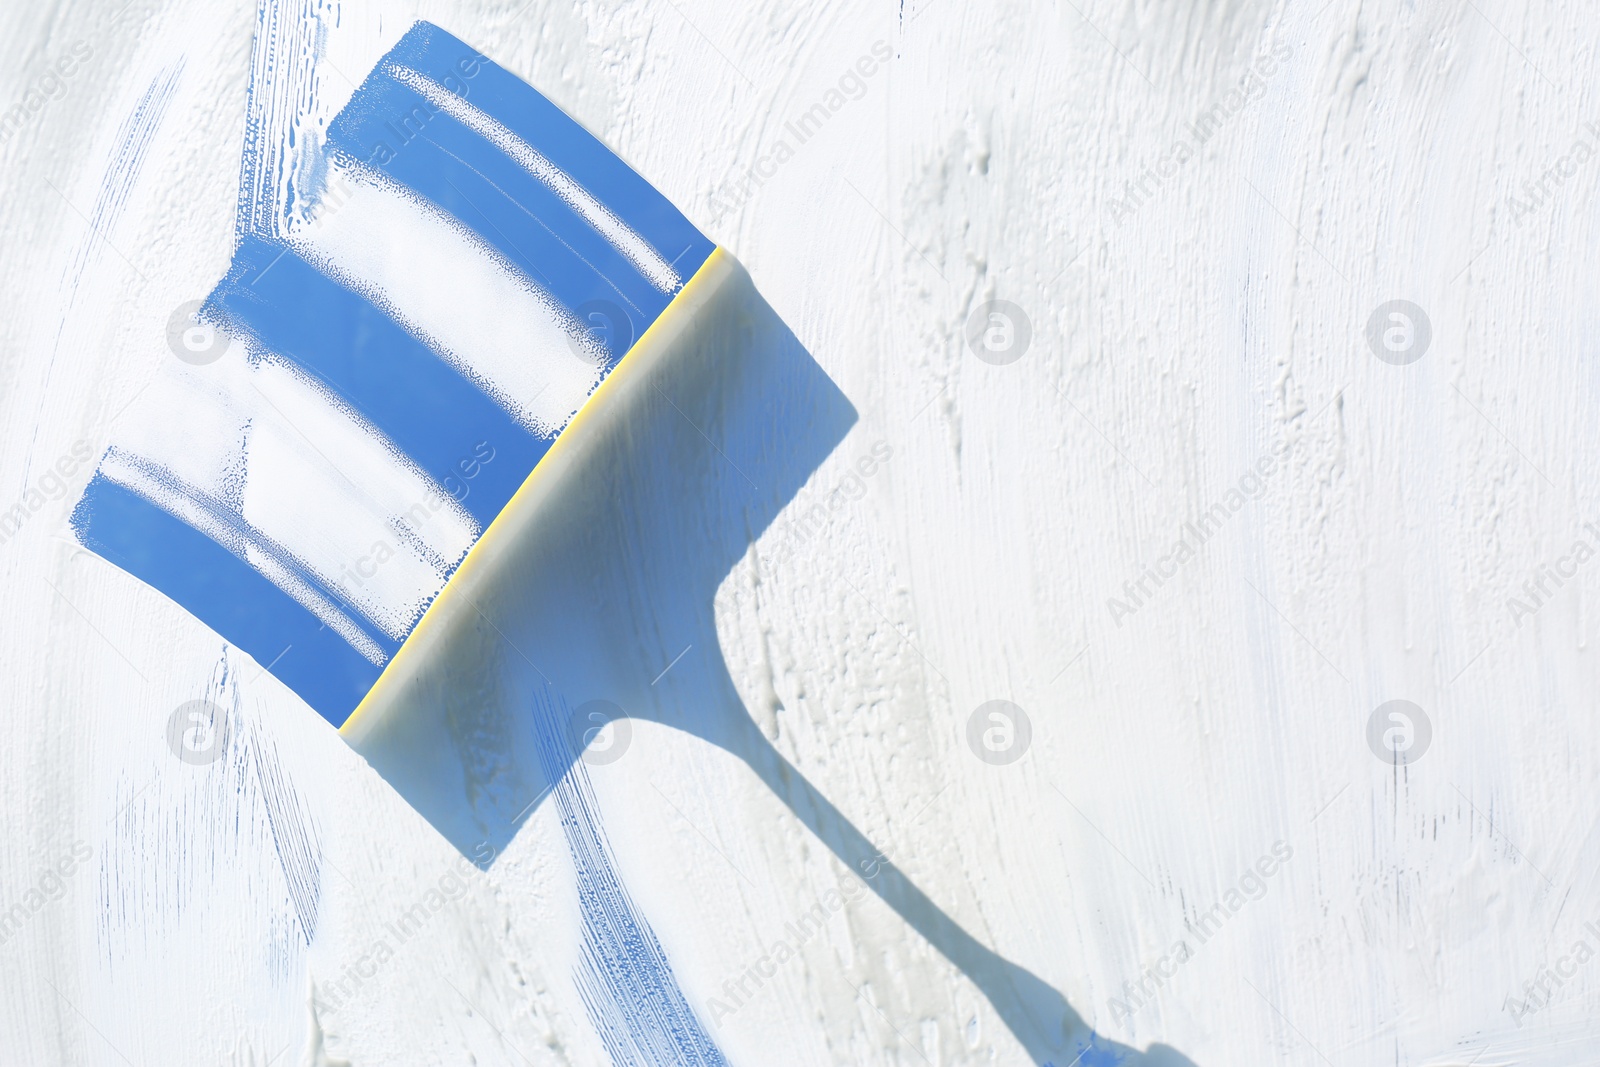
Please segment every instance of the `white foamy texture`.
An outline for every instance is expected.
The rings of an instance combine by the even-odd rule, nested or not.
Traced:
[[[263,542],[276,545],[328,585],[339,589],[371,623],[398,641],[403,636],[478,534],[477,523],[431,479],[388,445],[378,432],[285,362],[270,357],[251,367],[237,341],[223,358],[207,367],[174,367],[161,374],[117,435],[122,454],[170,472],[175,481],[230,504]],[[261,572],[309,607],[304,590],[282,579],[282,567],[257,566]],[[192,510],[175,511],[164,497],[157,503],[190,522]],[[255,566],[265,555],[254,551],[244,556]],[[215,538],[215,524],[193,525]],[[348,640],[347,631],[314,610]]]
[[[446,27],[649,161],[641,174],[736,251],[773,306],[862,417],[720,589],[716,642],[664,633],[646,683],[695,641],[652,691],[720,669],[794,766],[975,937],[1035,974],[1113,1041],[1177,1051],[1122,1065],[1593,1067],[1600,1040],[1600,834],[1582,802],[1600,776],[1595,690],[1600,553],[1518,619],[1507,605],[1600,523],[1600,430],[1593,363],[1600,160],[1585,103],[1600,4],[1210,3],[1204,17],[1154,20],[1139,0],[1076,4],[1107,36],[1035,3],[983,24],[945,0],[905,3],[902,21],[873,6],[798,0],[774,20],[744,0],[680,3],[728,62],[666,3],[598,19],[588,5],[542,4],[535,31],[497,0],[461,0]],[[0,886],[6,972],[26,976],[0,1008],[0,1063],[169,1062],[176,1066],[507,1062],[563,1067],[610,1062],[571,979],[583,948],[576,885],[557,807],[546,797],[490,871],[403,941],[390,931],[460,857],[278,680],[229,651],[181,608],[71,544],[67,519],[92,460],[0,546],[0,703],[7,711],[0,828]],[[240,140],[324,128],[405,29],[392,2],[189,4],[155,0],[137,35],[107,33],[95,5],[0,4],[0,39],[19,44],[0,109],[41,104],[0,147],[9,178],[0,279],[12,307],[0,346],[0,515],[23,503],[79,438],[95,458],[124,435],[126,399],[174,357],[160,337],[170,308],[210,292],[228,263]],[[848,874],[737,757],[679,730],[638,719],[626,756],[591,775],[620,871],[707,1024],[730,979],[750,991],[714,1031],[731,1064],[1005,1067],[1030,1063],[991,1006],[904,921],[870,897],[846,905],[801,945],[786,931]],[[221,669],[313,814],[322,856],[319,929],[305,945],[267,832],[224,772],[176,763],[162,726]],[[1118,626],[1106,602],[1282,440],[1293,444],[1266,486]],[[992,295],[1031,316],[1033,345],[1009,367],[978,361],[962,336],[967,315]],[[1433,718],[1432,747],[1405,769],[1368,751],[1366,718],[1389,698],[1413,699]],[[1032,750],[998,768],[969,752],[963,726],[980,703],[1003,696],[1032,717]],[[1432,349],[1409,367],[1380,362],[1363,334],[1377,304],[1412,299],[1432,318]],[[184,75],[137,175],[107,156],[150,78],[183,57]],[[1281,838],[1294,854],[1204,945],[1191,930]],[[260,17],[272,100],[244,115],[245,60]],[[891,54],[859,99],[829,94],[880,37]],[[85,854],[57,900],[31,891],[79,837]],[[176,447],[224,432],[209,413],[177,407]],[[80,37],[94,50],[56,92],[38,79]],[[743,977],[781,939],[798,951],[774,976]],[[540,649],[521,642],[502,659],[551,669]],[[881,437],[894,457],[868,477],[858,467]],[[804,142],[790,127],[820,108],[833,114]],[[123,214],[88,228],[104,186]],[[686,429],[682,462],[701,465],[706,443]],[[1202,144],[1196,119],[1233,112]],[[1168,977],[1176,940],[1196,953]],[[828,28],[796,48],[796,26]]]
[[[298,228],[289,242],[309,260],[368,298],[504,407],[515,418],[539,436],[555,437],[597,384],[608,354],[583,325],[501,256],[455,220],[408,194],[374,170],[361,163],[330,157],[327,201],[312,223]]]
[[[671,265],[635,231],[584,188],[515,133],[486,113],[420,72],[392,63],[388,70],[396,80],[422,95],[431,105],[449,115],[492,143],[544,184],[608,241],[656,287],[665,293],[672,293],[681,283],[681,277]]]
[[[476,524],[448,495],[386,445],[377,432],[338,407],[285,363],[264,362],[253,377],[263,405],[255,412],[246,459],[247,476],[243,515],[251,524],[284,545],[348,597],[389,636],[401,640],[479,533]]]

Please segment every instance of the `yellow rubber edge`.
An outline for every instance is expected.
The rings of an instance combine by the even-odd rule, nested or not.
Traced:
[[[338,730],[348,741],[358,720],[376,713],[372,710],[382,702],[399,665],[416,642],[415,638],[437,622],[451,596],[451,589],[477,562],[490,554],[499,538],[496,531],[510,525],[509,517],[532,496],[530,487],[570,440],[582,432],[582,427],[619,387],[617,383],[629,374],[629,368],[643,361],[630,362],[629,357],[672,327],[669,322],[695,301],[689,298],[719,273],[722,259],[730,255],[717,245],[703,263],[574,415],[505,506],[495,517],[386,666],[378,679]]]

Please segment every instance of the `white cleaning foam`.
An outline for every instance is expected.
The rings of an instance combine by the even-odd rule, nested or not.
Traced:
[[[368,621],[392,638],[401,638],[479,534],[477,523],[448,493],[389,444],[379,432],[288,363],[267,354],[252,362],[236,340],[223,358],[206,367],[168,366],[157,378],[120,430],[121,453],[127,460],[169,473],[173,484],[194,490],[156,499],[133,472],[124,483],[209,535],[214,525],[199,525],[192,507],[180,508],[175,499],[202,494],[231,509],[250,534],[219,539],[238,553],[255,536],[281,549],[328,587],[340,590]],[[280,563],[257,568],[305,604],[306,598],[279,580]],[[271,554],[249,553],[251,563]],[[163,413],[184,412],[181,421]]]
[[[539,436],[554,437],[599,382],[606,354],[585,328],[504,258],[438,209],[417,200],[362,163],[331,157],[327,207],[291,238],[291,244],[306,258],[373,301]]]
[[[387,446],[376,431],[340,408],[285,363],[264,361],[253,377],[258,401],[247,451],[243,516],[255,527],[282,544],[353,601],[383,631],[398,640],[443,585],[450,569],[462,558],[477,533],[476,523],[441,489]]]

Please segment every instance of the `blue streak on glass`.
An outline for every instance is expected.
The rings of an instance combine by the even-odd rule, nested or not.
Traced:
[[[132,491],[97,474],[73,512],[72,524],[81,544],[158,590],[264,665],[272,663],[272,673],[335,726],[341,724],[376,680],[380,670],[351,648],[340,636],[248,564],[205,535]]]
[[[484,528],[495,518],[552,442],[534,437],[492,399],[365,298],[331,280],[289,248],[249,236],[242,241],[229,274],[207,301],[234,327],[317,377],[441,485],[461,477],[459,465],[484,440],[495,449],[496,462],[482,468],[462,504]]]
[[[636,324],[654,321],[671,298],[652,285],[617,249],[543,183],[491,143],[450,116],[440,112],[402,128],[387,116],[430,113],[431,105],[410,87],[376,76],[361,91],[371,112],[347,112],[330,134],[330,144],[356,159],[375,159],[374,144],[383,139],[399,147],[378,168],[413,191],[421,194],[479,235],[569,310],[590,300],[607,299],[626,306]]]
[[[327,149],[379,167],[414,194],[430,199],[542,286],[578,323],[609,325],[595,336],[610,350],[609,372],[672,300],[568,204],[498,147],[394,79],[392,69],[401,65],[431,78],[514,133],[585,190],[672,265],[682,284],[700,268],[715,248],[671,203],[592,135],[534,89],[442,29],[419,21],[379,65],[331,125]],[[308,263],[277,236],[281,227],[264,224],[272,166],[287,147],[263,142],[278,126],[257,124],[247,138],[241,180],[238,246],[230,270],[207,299],[207,313],[253,341],[250,359],[282,360],[314,378],[443,488],[471,479],[470,492],[457,498],[482,527],[488,527],[553,443],[537,436],[379,307]],[[94,551],[163,592],[268,668],[335,726],[343,724],[380,671],[269,580],[204,534],[113,482],[97,476],[73,515],[80,541]],[[344,600],[314,575],[303,575],[338,604]],[[483,443],[493,448],[494,464],[476,464]],[[397,644],[386,635],[371,635],[391,654]],[[610,308],[627,315],[626,329],[610,320]],[[252,82],[252,109],[268,87]]]
[[[575,978],[590,1018],[616,1067],[661,1067],[672,1064],[688,1067],[727,1067],[726,1058],[706,1031],[681,990],[672,966],[648,922],[639,912],[615,868],[611,850],[599,818],[584,762],[573,759],[563,727],[572,713],[565,702],[545,691],[537,698],[534,717],[541,759],[551,777],[559,780],[551,796],[558,809],[576,871],[583,928],[582,957]]]
[[[715,247],[672,203],[593,135],[527,83],[488,60],[460,40],[430,23],[418,23],[391,51],[388,58],[442,81],[452,75],[470,85],[470,101],[523,139],[602,202],[672,264],[683,279],[690,278]],[[480,63],[477,74],[468,80],[461,71],[475,59]]]

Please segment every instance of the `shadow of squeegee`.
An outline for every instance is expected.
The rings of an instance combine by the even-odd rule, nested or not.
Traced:
[[[870,870],[881,853],[774,748],[743,706],[718,650],[713,603],[718,587],[856,422],[853,408],[754,289],[747,274],[607,147],[525,82],[438,27],[417,22],[376,66],[325,130],[322,187],[307,218],[244,207],[278,182],[262,169],[284,146],[246,141],[239,240],[229,271],[204,301],[176,308],[167,328],[173,356],[105,453],[72,516],[83,546],[183,607],[306,701],[445,837],[476,862],[489,863],[578,757],[596,705],[677,728],[738,756],[852,872]],[[976,984],[1036,1062],[1065,1067],[1115,1062],[1186,1063],[1165,1049],[1140,1055],[1100,1039],[1056,991],[970,937],[897,869],[883,864],[866,884]],[[552,763],[541,758],[540,708],[577,708],[580,739]],[[250,123],[251,137],[268,137],[272,124]]]
[[[498,853],[553,785],[538,750],[533,708],[552,705],[581,710],[613,704],[631,718],[667,724],[718,746],[743,761],[852,872],[877,869],[865,884],[979,987],[1036,1063],[1187,1064],[1186,1058],[1158,1047],[1143,1055],[1098,1038],[1056,990],[975,940],[908,879],[772,745],[745,709],[718,649],[713,603],[719,585],[855,422],[855,410],[763,299],[733,257],[719,251],[579,416],[469,557],[342,733],[376,770],[465,855],[484,863]],[[572,722],[566,767],[580,752],[593,723],[585,715]]]

